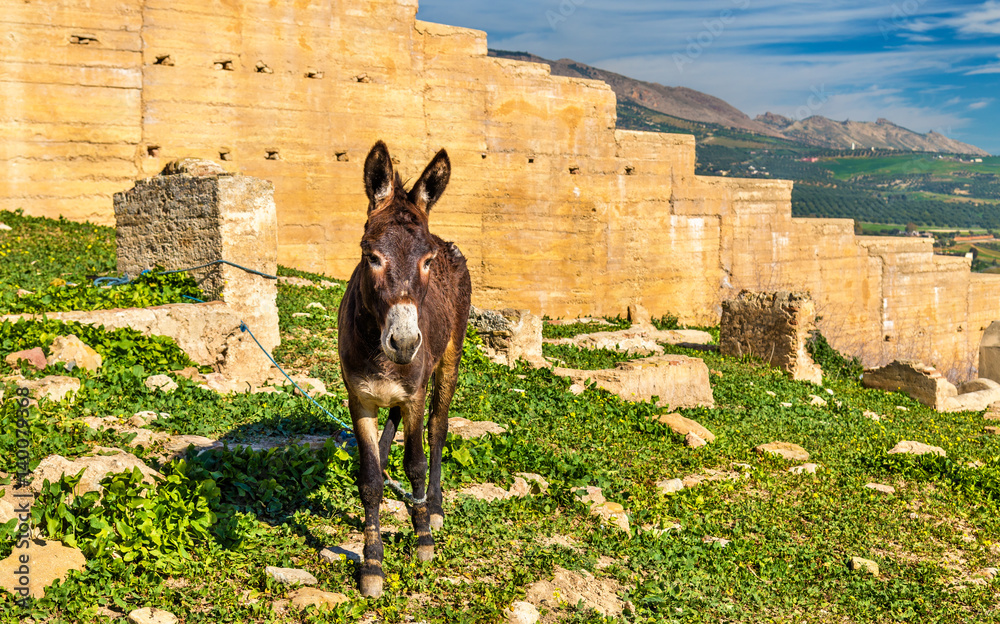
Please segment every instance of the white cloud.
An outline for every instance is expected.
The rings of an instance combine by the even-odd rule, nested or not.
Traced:
[[[989,0],[983,4],[957,17],[945,20],[945,24],[954,28],[960,33],[968,36],[987,35],[1000,35],[1000,3],[995,0]]]
[[[968,105],[969,110],[978,110],[984,108],[994,101],[991,99],[978,100],[980,101],[973,102]]]

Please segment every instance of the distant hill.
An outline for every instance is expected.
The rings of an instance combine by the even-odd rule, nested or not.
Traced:
[[[833,149],[850,149],[853,143],[857,149],[886,149],[967,154],[989,156],[988,152],[977,147],[954,140],[934,132],[922,134],[904,128],[884,119],[871,122],[848,121],[840,122],[817,116],[797,121],[770,112],[753,119],[723,100],[686,87],[670,87],[655,83],[642,81],[567,59],[553,61],[525,52],[490,50],[490,56],[547,64],[554,75],[602,80],[612,88],[620,102],[627,102],[685,120],[713,124],[778,138],[785,138],[808,145]]]
[[[756,117],[756,121],[768,125],[788,138],[823,147],[849,149],[854,145],[859,149],[886,148],[909,151],[940,152],[986,156],[990,154],[977,147],[951,139],[933,131],[927,134],[921,134],[899,126],[884,118],[879,118],[876,122],[836,121],[820,116],[814,116],[801,120],[795,120],[771,113]]]

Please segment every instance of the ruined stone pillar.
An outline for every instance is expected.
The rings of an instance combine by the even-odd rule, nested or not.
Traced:
[[[226,172],[217,163],[188,159],[169,164],[163,174],[136,182],[134,189],[114,195],[118,271],[135,278],[144,270],[160,265],[166,270],[182,269],[202,265],[222,259],[268,275],[275,275],[277,268],[277,224],[272,182]],[[204,292],[207,300],[223,300],[244,320],[264,347],[270,351],[280,344],[276,302],[277,282],[223,263],[190,272]]]
[[[793,379],[808,381],[817,384],[822,384],[822,370],[813,361],[807,350],[806,345],[810,331],[815,328],[815,308],[809,293],[771,292],[757,292],[743,291],[734,299],[723,302],[720,329],[720,354],[734,356],[752,355],[771,365],[791,373]]]

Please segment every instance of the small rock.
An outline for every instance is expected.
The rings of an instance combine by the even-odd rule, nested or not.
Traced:
[[[731,540],[716,537],[712,536],[703,536],[702,542],[708,544],[717,544],[719,547],[724,548],[730,544]]]
[[[609,502],[591,505],[590,513],[601,518],[605,522],[616,526],[626,533],[630,533],[630,527],[628,517],[622,505],[618,503]]]
[[[786,459],[796,461],[808,461],[809,457],[809,453],[800,446],[792,443],[782,442],[773,442],[757,446],[754,450],[759,453],[766,453],[778,455]]]
[[[602,492],[602,488],[594,486],[586,486],[586,494],[582,495],[577,495],[578,499],[585,503],[598,504],[602,504],[606,502],[606,500]]]
[[[64,474],[72,476],[84,470],[80,481],[74,489],[74,494],[79,495],[92,491],[102,492],[100,483],[107,475],[125,472],[138,468],[142,474],[144,482],[153,484],[156,477],[163,477],[158,472],[151,469],[140,459],[134,455],[117,449],[109,449],[115,452],[110,455],[96,455],[78,458],[71,461],[60,455],[51,455],[43,459],[33,471],[33,479],[30,486],[33,491],[40,492],[45,480],[53,483],[59,480]],[[94,451],[100,451],[102,447],[96,447]]]
[[[511,497],[511,493],[493,484],[487,483],[485,484],[478,484],[466,487],[459,491],[459,494],[470,496],[479,500],[491,502],[497,500],[503,500]]]
[[[77,392],[81,386],[80,380],[74,377],[52,375],[35,380],[26,380],[21,376],[8,377],[3,381],[15,381],[19,387],[26,388],[35,397],[48,399],[57,402],[64,400],[69,394]]]
[[[686,436],[689,433],[694,433],[705,442],[710,443],[715,441],[715,437],[713,433],[703,426],[695,421],[682,416],[678,413],[671,413],[669,414],[661,414],[654,417],[654,420],[666,425],[673,431],[678,434]]]
[[[309,313],[303,312],[297,312],[290,315],[294,318],[310,318],[313,316]]]
[[[503,426],[490,421],[474,421],[460,417],[453,417],[448,420],[449,431],[454,434],[467,439],[472,439],[481,437],[487,434],[499,435],[507,432]]]
[[[381,509],[391,514],[397,522],[405,523],[409,521],[410,516],[406,506],[402,501],[392,499],[384,498],[382,502]]]
[[[175,624],[178,620],[176,616],[170,612],[156,608],[149,607],[134,610],[128,614],[127,619],[130,624]]]
[[[775,392],[768,390],[764,392],[766,393],[766,394],[772,397],[776,397],[777,395]]]
[[[881,420],[881,415],[871,411],[864,411],[863,416],[876,422]]]
[[[347,597],[340,593],[329,592],[311,587],[302,587],[290,593],[288,597],[291,599],[291,604],[299,609],[303,609],[310,606],[331,607],[350,601]]]
[[[29,543],[30,553],[30,574],[28,578],[28,587],[29,595],[35,598],[42,598],[46,588],[56,580],[64,580],[71,571],[83,571],[87,562],[80,549],[68,547],[57,541],[35,540]],[[0,587],[15,595],[15,588],[24,586],[20,584],[21,574],[16,573],[23,564],[18,559],[25,552],[15,548],[10,556],[0,562]]]
[[[524,478],[520,477],[515,477],[514,482],[509,491],[510,496],[521,498],[528,496],[532,494],[532,488]]]
[[[58,336],[49,347],[49,356],[46,363],[51,366],[61,362],[67,371],[71,371],[77,367],[92,371],[100,369],[102,365],[102,357],[92,348],[83,342],[76,336],[71,334],[67,336]]]
[[[859,557],[851,557],[848,567],[852,570],[857,571],[866,571],[876,576],[879,576],[879,566],[873,561]]]
[[[539,621],[540,615],[538,609],[529,602],[521,601],[515,601],[505,611],[507,624],[534,624]]]
[[[888,451],[889,454],[906,454],[921,455],[930,453],[945,457],[946,453],[942,448],[918,442],[904,440],[896,444],[893,448]]]
[[[549,487],[549,483],[542,476],[535,473],[526,473],[520,472],[515,474],[516,477],[520,477],[529,482],[532,494],[540,494],[546,492]]]
[[[327,310],[325,306],[321,303],[317,302],[312,302],[308,304],[307,303],[306,309],[319,309],[323,311]]]
[[[807,463],[802,465],[789,468],[788,472],[799,475],[804,474],[815,474],[819,467],[819,465],[814,463]]]
[[[278,276],[278,283],[302,287],[312,287],[316,285],[310,280],[304,278],[287,276]]]
[[[864,486],[867,488],[881,493],[888,494],[895,494],[896,490],[893,486],[875,483],[868,483]]]
[[[685,437],[685,444],[687,447],[696,449],[707,445],[708,443],[703,439],[693,432],[689,432]]]
[[[585,389],[583,385],[577,383],[573,383],[569,388],[570,392],[575,395],[580,395],[584,393]]]
[[[678,492],[684,489],[685,486],[683,481],[678,478],[673,478],[675,479],[664,480],[657,482],[656,486],[661,493],[666,494],[670,494]]]
[[[333,289],[340,288],[341,284],[327,280],[320,280],[320,287],[323,289]]]
[[[312,574],[305,570],[292,568],[285,568],[270,566],[265,567],[265,574],[270,578],[281,584],[290,585],[294,584],[307,585],[315,585],[319,582]]]
[[[998,572],[997,568],[993,567],[983,568],[982,572],[983,576],[991,580],[997,576]]]
[[[363,559],[363,543],[358,544],[352,543],[337,546],[325,548],[319,553],[319,557],[324,561],[331,563],[338,563],[350,560],[361,563]]]
[[[1000,435],[1000,427],[996,426],[987,426],[984,428],[984,432],[989,435]]]
[[[0,222],[0,231],[8,231],[12,230],[12,227],[7,225],[7,224]]]
[[[194,446],[198,452],[214,448],[219,448],[223,446],[221,442],[203,436],[191,435],[174,435],[167,438],[164,442],[164,446],[170,457],[175,457],[183,454],[187,450],[189,446]]]
[[[39,346],[32,349],[24,350],[9,354],[5,359],[6,363],[13,368],[18,368],[21,361],[26,362],[37,370],[44,370],[47,365],[47,361],[43,351]]]
[[[789,402],[782,402],[778,405],[784,408],[789,408],[793,406],[793,404]]]
[[[904,412],[908,412],[909,411],[907,407],[903,406],[896,406],[896,409]]]
[[[201,374],[197,367],[192,366],[174,372],[175,375],[186,378],[190,380],[195,381],[202,379]]]
[[[167,375],[163,374],[159,374],[148,377],[144,382],[145,387],[152,391],[158,390],[166,393],[170,393],[176,390],[178,386],[174,380]]]
[[[827,401],[822,398],[815,395],[810,395],[810,404],[813,405],[822,407],[827,405]]]

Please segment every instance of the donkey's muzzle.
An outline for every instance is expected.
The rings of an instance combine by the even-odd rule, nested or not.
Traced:
[[[381,338],[382,349],[388,359],[397,364],[405,365],[410,363],[418,351],[422,343],[422,334],[418,325],[418,314],[416,306],[410,303],[392,305],[387,314],[385,325]]]

